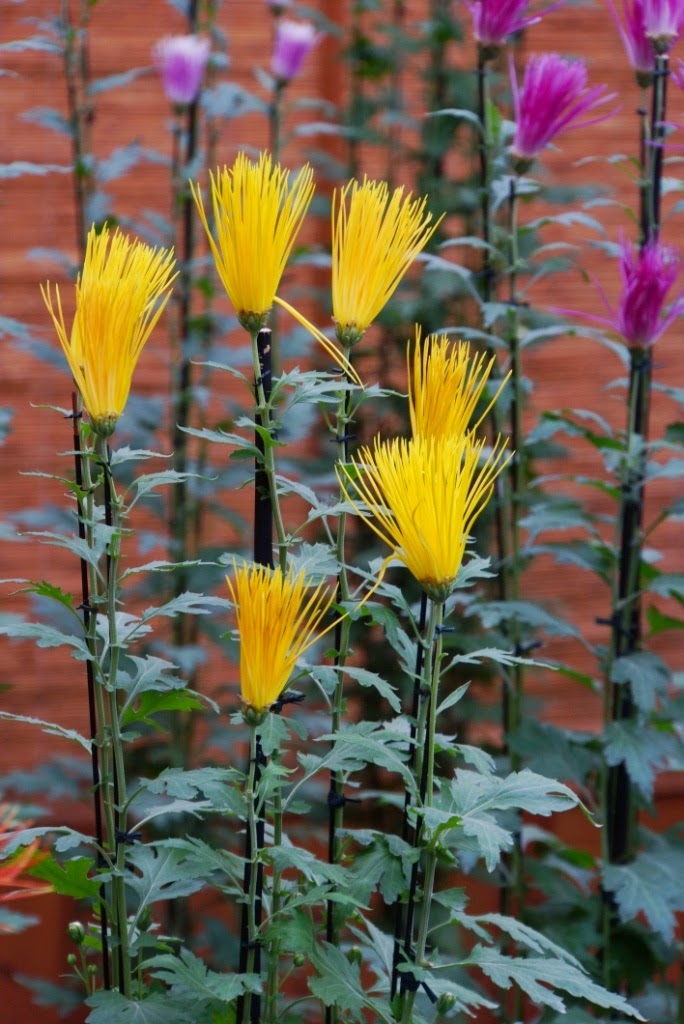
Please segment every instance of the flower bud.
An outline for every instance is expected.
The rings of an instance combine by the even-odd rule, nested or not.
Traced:
[[[437,1013],[441,1015],[446,1013],[453,1009],[457,1001],[456,996],[450,992],[444,992],[439,997],[436,1004]]]
[[[67,932],[70,939],[77,945],[81,945],[85,938],[85,929],[83,925],[80,921],[71,921],[67,927]]]
[[[360,965],[363,961],[363,957],[361,949],[357,946],[352,946],[346,953],[347,958],[350,963],[355,963]]]
[[[295,953],[293,957],[293,962],[294,966],[298,968],[303,966],[306,962],[306,956],[302,953]]]

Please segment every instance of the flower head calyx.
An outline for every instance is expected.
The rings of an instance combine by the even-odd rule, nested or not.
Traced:
[[[286,571],[251,563],[240,565],[234,564],[233,576],[226,579],[235,610],[240,641],[240,687],[243,704],[249,715],[259,717],[281,696],[299,658],[321,637],[334,626],[335,622],[322,629],[321,624],[334,600],[335,592],[323,583],[313,587],[304,572]]]
[[[333,248],[332,255],[332,303],[337,337],[346,348],[358,341],[389,300],[412,263],[425,246],[439,224],[426,209],[427,199],[414,199],[400,187],[390,193],[386,182],[364,179],[363,183],[353,180],[333,196],[332,213]]]
[[[266,322],[296,237],[313,195],[313,173],[309,165],[303,166],[290,186],[290,173],[274,162],[269,154],[263,152],[256,163],[251,162],[244,153],[239,153],[233,166],[209,175],[216,237],[210,228],[199,187],[191,182],[190,186],[204,227],[220,278],[243,326],[251,333],[256,333]]]
[[[175,261],[172,250],[155,249],[137,240],[132,241],[117,230],[112,235],[107,227],[97,231],[94,226],[88,234],[83,269],[76,283],[76,308],[71,331],[67,331],[58,287],[53,301],[49,282],[41,291],[94,430],[99,436],[107,437],[113,432],[127,402],[133,374],[141,353],[170,296]]]

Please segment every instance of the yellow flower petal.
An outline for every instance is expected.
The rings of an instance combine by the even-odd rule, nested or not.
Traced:
[[[105,437],[112,433],[128,399],[133,373],[141,353],[170,296],[175,262],[172,250],[155,249],[137,240],[131,241],[117,229],[112,236],[106,227],[97,232],[94,226],[88,234],[83,269],[76,283],[76,308],[71,332],[66,327],[59,290],[56,286],[54,304],[49,281],[41,292],[95,431]]]
[[[343,491],[357,512],[409,570],[430,596],[444,601],[455,582],[472,528],[491,496],[495,479],[509,461],[504,442],[499,441],[483,461],[484,440],[475,441],[471,434],[454,437],[436,437],[382,441],[377,437],[373,448],[364,447],[351,465],[336,468]]]
[[[446,335],[429,335],[422,343],[420,327],[416,327],[415,345],[407,347],[407,356],[409,383],[409,414],[413,437],[450,437],[477,429],[489,412],[504,386],[508,377],[503,380],[493,397],[476,422],[471,421],[497,359],[484,353],[472,355],[469,343],[451,341]]]
[[[364,179],[363,185],[352,179],[340,192],[333,195],[332,214],[333,245],[332,250],[332,292],[333,312],[338,338],[348,345],[358,341],[389,300],[411,264],[427,243],[439,224],[426,209],[427,199],[413,200],[411,194],[404,196],[403,188],[396,188],[390,197],[387,183]]]
[[[235,607],[240,640],[240,686],[244,706],[262,713],[275,702],[284,690],[298,659],[321,637],[335,625],[334,621],[321,630],[321,622],[333,603],[335,591],[323,583],[312,589],[303,570],[297,574],[291,569],[286,572],[255,564],[234,564],[233,579],[226,577],[231,599]]]
[[[219,276],[243,326],[253,334],[265,324],[296,237],[313,195],[313,172],[308,164],[301,169],[289,187],[290,172],[274,162],[269,154],[262,153],[257,163],[252,163],[244,153],[239,153],[232,168],[217,169],[216,175],[209,173],[215,236],[209,225],[199,186],[190,181],[190,187],[209,242]]]

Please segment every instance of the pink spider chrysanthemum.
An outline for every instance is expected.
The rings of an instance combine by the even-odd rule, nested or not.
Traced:
[[[534,13],[529,12],[529,0],[467,0],[467,5],[472,15],[474,36],[481,47],[495,51],[506,44],[513,35],[538,22],[544,14],[560,5],[565,0],[559,0],[547,7]]]
[[[614,98],[616,94],[607,94],[605,85],[587,88],[587,69],[583,62],[568,60],[554,53],[529,57],[525,71],[522,88],[519,88],[512,59],[511,64],[511,81],[516,128],[511,150],[516,172],[524,173],[542,150],[561,132],[594,124],[612,115],[615,111],[605,111],[593,117],[582,119],[587,114]]]
[[[650,241],[638,250],[625,238],[621,236],[619,262],[622,287],[617,307],[610,304],[600,283],[595,283],[609,315],[603,316],[572,310],[559,310],[554,311],[587,320],[606,328],[620,337],[631,349],[644,349],[652,347],[667,329],[684,311],[684,288],[680,289],[668,311],[664,309],[669,292],[681,272],[681,259],[677,250],[656,240]]]
[[[662,54],[667,52],[679,37],[684,23],[684,0],[643,0],[643,13],[645,33],[651,41],[655,51]]]
[[[608,6],[621,36],[628,59],[635,72],[639,84],[643,86],[650,84],[653,75],[655,60],[655,55],[652,42],[646,32],[644,17],[644,0],[623,0],[623,18],[621,19],[612,0],[607,0]]]

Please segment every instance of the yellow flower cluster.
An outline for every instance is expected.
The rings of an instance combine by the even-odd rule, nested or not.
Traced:
[[[495,362],[482,356],[472,357],[468,344],[455,344],[446,337],[428,337],[423,345],[418,331],[412,356],[409,347],[409,410],[413,436],[409,439],[375,440],[373,447],[363,447],[358,458],[336,469],[344,494],[360,515],[392,551],[387,561],[395,558],[402,562],[433,600],[444,601],[453,590],[472,528],[491,497],[495,480],[511,458],[500,438],[487,450],[486,440],[476,438],[471,422]],[[475,424],[479,425],[502,389],[504,381]]]

